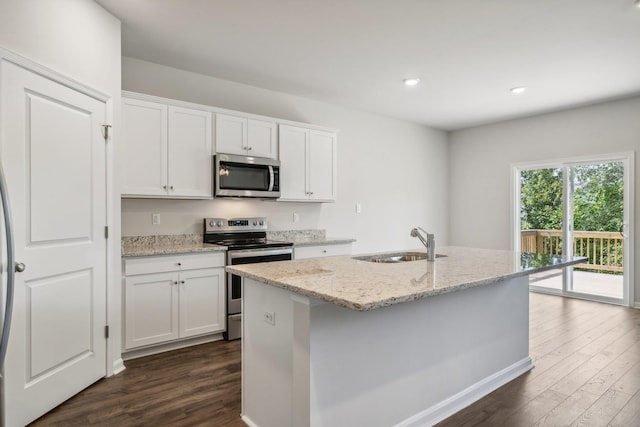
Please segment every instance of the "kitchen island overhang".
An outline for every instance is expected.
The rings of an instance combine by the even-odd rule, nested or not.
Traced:
[[[228,267],[232,271],[245,277],[243,301],[242,418],[251,426],[353,426],[432,425],[530,369],[532,365],[528,352],[528,274],[583,262],[582,258],[538,257],[503,251],[461,248],[443,248],[439,251],[449,256],[432,261],[417,261],[387,265],[355,260],[350,256]]]

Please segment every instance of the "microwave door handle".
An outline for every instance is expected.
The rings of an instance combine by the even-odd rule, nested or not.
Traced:
[[[273,191],[274,183],[274,173],[273,166],[269,165],[268,167],[269,171],[269,184],[268,191]]]

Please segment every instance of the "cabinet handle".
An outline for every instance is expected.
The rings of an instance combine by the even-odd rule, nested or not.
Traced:
[[[174,186],[170,186],[170,190],[174,191],[172,190],[174,190]]]
[[[166,184],[165,186],[164,184],[163,189],[166,190],[167,188]]]
[[[323,250],[323,253],[327,253],[327,250]]]
[[[176,285],[178,284],[178,281],[174,281],[173,284]]]
[[[180,266],[183,264],[180,262],[178,262],[177,265]]]
[[[248,147],[249,152],[251,149],[252,151],[252,147]]]
[[[181,280],[180,283],[183,284],[186,282],[183,280]]]

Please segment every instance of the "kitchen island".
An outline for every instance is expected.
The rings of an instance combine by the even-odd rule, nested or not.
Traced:
[[[438,250],[444,256],[432,261],[425,260],[393,263],[371,263],[371,257],[344,256],[228,267],[227,270],[244,277],[242,376],[242,418],[249,426],[421,426],[434,424],[530,369],[532,364],[528,351],[528,274],[579,263],[585,259],[492,250],[449,247]]]

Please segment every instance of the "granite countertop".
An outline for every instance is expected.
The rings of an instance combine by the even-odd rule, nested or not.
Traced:
[[[211,252],[217,252],[226,251],[228,247],[219,245],[203,243],[203,236],[195,234],[188,234],[184,235],[169,235],[147,236],[123,236],[121,244],[122,257],[131,257],[161,255],[174,254]]]
[[[273,231],[267,231],[267,236],[270,240],[279,241],[290,242],[295,246],[311,246],[335,244],[346,244],[355,242],[355,239],[351,238],[327,238],[325,230],[315,229],[311,230],[295,230]]]
[[[437,252],[448,256],[430,262],[426,260],[396,263],[375,263],[356,259],[352,256],[343,256],[231,266],[226,267],[227,271],[312,298],[329,302],[358,311],[367,311],[387,306],[497,282],[541,271],[553,269],[584,262],[587,258],[581,257],[570,258],[553,255],[519,253],[510,251],[456,247],[440,247]]]
[[[295,238],[289,238],[285,240],[274,239],[274,240],[285,241],[293,243],[293,246],[310,246],[325,245],[342,244],[346,244],[355,242],[355,239],[349,238],[338,238],[326,237],[318,238],[299,237]]]

